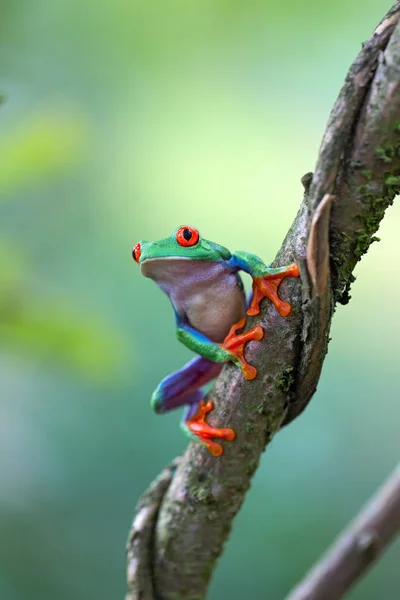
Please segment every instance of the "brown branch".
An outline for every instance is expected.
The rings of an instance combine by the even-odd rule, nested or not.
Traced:
[[[369,246],[387,207],[400,187],[400,75],[400,30],[397,26],[400,16],[400,0],[398,0],[366,43],[350,69],[327,125],[313,179],[309,174],[302,179],[305,193],[298,213],[277,255],[275,265],[298,263],[301,271],[301,281],[288,278],[281,286],[282,296],[290,300],[294,310],[286,319],[281,318],[271,303],[264,302],[260,318],[248,320],[248,327],[260,322],[268,333],[262,343],[252,342],[247,345],[246,354],[249,361],[258,367],[258,377],[249,383],[234,365],[227,364],[210,395],[218,408],[211,415],[210,424],[233,427],[237,434],[236,440],[226,446],[224,455],[217,460],[196,443],[190,444],[169,485],[163,492],[151,519],[152,535],[147,537],[149,546],[143,556],[146,578],[133,577],[135,589],[131,599],[162,600],[202,600],[217,560],[228,536],[234,517],[239,510],[265,447],[280,427],[299,415],[315,392],[328,344],[330,325],[335,302],[347,302],[354,266]],[[148,504],[142,497],[141,510]]]
[[[125,600],[152,600],[154,596],[154,590],[152,570],[152,566],[154,535],[154,530],[157,518],[163,498],[169,486],[180,459],[175,459],[170,466],[166,467],[162,472],[152,483],[148,489],[142,496],[135,510],[135,516],[131,528],[127,545],[127,583],[130,591]]]
[[[307,574],[305,578],[288,596],[286,600],[335,600],[341,598],[344,593],[371,564],[376,561],[400,530],[400,464],[388,479],[363,509],[355,520],[340,536],[316,566]]]

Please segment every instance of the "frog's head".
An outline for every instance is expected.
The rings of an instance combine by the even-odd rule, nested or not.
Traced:
[[[199,233],[195,228],[186,225],[178,228],[171,236],[155,242],[141,241],[136,244],[132,251],[133,259],[139,264],[144,275],[149,276],[151,271],[150,262],[155,263],[156,261],[168,259],[173,260],[195,260],[209,262],[215,262],[227,260],[231,257],[231,253],[224,247],[202,238]]]

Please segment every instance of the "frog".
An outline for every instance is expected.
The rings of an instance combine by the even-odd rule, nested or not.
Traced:
[[[227,427],[214,427],[207,423],[206,417],[214,407],[212,400],[206,400],[203,387],[219,375],[225,363],[232,362],[240,369],[245,379],[251,382],[257,375],[257,369],[245,359],[245,346],[249,341],[261,342],[264,336],[263,328],[259,323],[243,333],[246,323],[246,316],[254,317],[260,313],[260,303],[265,298],[270,299],[282,317],[288,317],[292,306],[278,296],[278,288],[285,277],[299,277],[299,269],[296,263],[281,267],[271,267],[256,255],[243,251],[231,252],[225,247],[203,238],[197,229],[189,225],[179,226],[170,236],[157,241],[140,241],[132,248],[132,256],[144,276],[153,280],[169,298],[175,315],[177,339],[197,355],[182,368],[164,378],[152,394],[151,405],[155,413],[163,413],[185,406],[181,427],[190,438],[199,441],[216,457],[223,453],[222,441],[232,441],[235,437],[234,429]],[[249,274],[252,279],[252,294],[247,298],[239,271]]]

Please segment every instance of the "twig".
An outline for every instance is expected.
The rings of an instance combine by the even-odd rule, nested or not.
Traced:
[[[304,579],[289,595],[286,600],[338,600],[344,593],[371,564],[376,561],[400,530],[400,464],[374,496],[362,510],[356,519],[339,537],[325,555],[307,575]]]

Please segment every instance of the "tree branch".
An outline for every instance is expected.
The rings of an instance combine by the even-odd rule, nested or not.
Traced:
[[[288,596],[286,600],[335,600],[341,598],[344,593],[355,581],[381,554],[400,529],[400,464],[388,479],[363,509],[355,520],[340,536],[316,566],[307,574],[305,578]]]
[[[351,67],[327,125],[314,175],[307,174],[302,180],[305,190],[303,202],[275,260],[275,266],[297,262],[301,271],[301,280],[286,279],[281,287],[283,297],[289,299],[294,308],[288,318],[282,319],[270,302],[264,302],[260,318],[248,320],[248,328],[260,323],[267,333],[262,343],[250,342],[246,348],[246,357],[258,370],[258,377],[249,383],[234,365],[227,363],[210,395],[217,408],[209,419],[212,425],[232,427],[237,433],[235,442],[226,446],[224,455],[217,460],[196,443],[191,443],[159,501],[147,553],[137,553],[134,544],[129,545],[130,559],[147,565],[147,583],[130,576],[131,599],[160,600],[200,600],[204,597],[211,575],[231,528],[233,518],[239,510],[265,447],[282,425],[290,422],[304,409],[315,391],[328,345],[330,325],[335,302],[347,303],[355,265],[374,239],[373,235],[400,186],[400,30],[397,24],[400,17],[400,0],[398,0],[366,43]],[[147,506],[145,496],[140,503],[140,510]]]
[[[153,554],[154,534],[155,525],[163,498],[169,486],[180,459],[178,458],[173,461],[152,483],[148,489],[142,496],[136,508],[134,519],[131,528],[127,545],[127,581],[130,591],[125,600],[151,600],[155,597],[154,592],[152,565]]]

